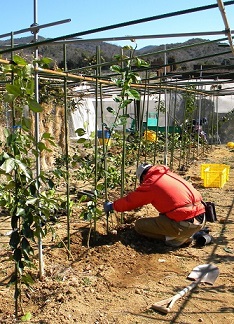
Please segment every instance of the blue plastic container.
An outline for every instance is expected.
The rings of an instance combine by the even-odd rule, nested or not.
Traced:
[[[105,139],[109,139],[110,137],[110,131],[108,130],[104,130],[104,137]],[[99,139],[102,139],[103,138],[103,134],[102,130],[98,130],[97,133]]]
[[[104,132],[101,131],[103,130],[98,130],[97,133],[99,145],[103,145],[103,134],[104,136],[104,143],[108,146],[110,146],[111,145],[110,132],[109,130],[104,130]]]

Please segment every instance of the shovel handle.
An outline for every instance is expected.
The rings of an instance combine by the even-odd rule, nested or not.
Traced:
[[[161,301],[156,303],[152,305],[152,308],[166,314],[170,312],[172,308],[176,301],[185,295],[190,291],[196,287],[198,283],[197,280],[189,285],[172,297]]]
[[[189,285],[184,288],[184,289],[177,293],[174,297],[178,295],[180,296],[176,299],[176,300],[180,298],[181,297],[182,297],[192,290],[197,286],[198,282],[199,281],[195,281],[193,282]]]

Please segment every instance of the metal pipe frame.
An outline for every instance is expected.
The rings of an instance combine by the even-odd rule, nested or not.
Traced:
[[[1,33],[0,38],[4,38],[10,36],[11,36],[12,32],[14,35],[19,34],[25,33],[28,32],[32,32],[30,33],[34,34],[40,30],[41,29],[53,26],[60,24],[66,23],[71,21],[71,19],[65,19],[67,20],[63,20],[54,22],[41,25],[39,25],[36,23],[35,22],[28,28],[23,29],[15,31],[8,33],[2,34]]]
[[[221,31],[201,32],[182,33],[166,34],[141,35],[132,35],[116,37],[108,37],[100,38],[86,39],[80,38],[64,40],[65,41],[56,41],[50,45],[56,45],[62,43],[66,43],[71,44],[75,43],[92,42],[99,42],[118,41],[129,40],[133,42],[138,39],[146,39],[163,38],[184,37],[204,36],[219,35],[226,35],[228,31],[225,30]],[[233,29],[231,32],[234,33]]]
[[[46,44],[61,40],[82,36],[109,30],[143,23],[156,20],[177,16],[200,11],[216,8],[218,7],[218,4],[213,4],[211,5],[202,6],[200,7],[187,9],[179,11],[173,12],[168,13],[154,16],[135,20],[130,21],[106,26],[92,29],[81,32],[66,35],[50,39],[43,40],[36,43],[37,44],[33,43],[22,45],[16,46],[13,50],[12,48],[4,50],[5,51],[0,51],[0,54],[7,53],[8,51],[8,53],[14,50],[17,51],[23,49],[35,47]],[[230,1],[228,1],[224,2],[224,5],[229,6],[227,5],[232,5],[234,4],[234,0]]]

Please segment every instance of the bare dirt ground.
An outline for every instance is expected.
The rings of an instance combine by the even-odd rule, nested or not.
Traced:
[[[155,210],[150,206],[146,206],[134,212],[127,213],[125,217],[127,224],[120,226],[111,234],[106,235],[104,223],[100,222],[98,235],[95,243],[91,242],[87,249],[87,234],[90,225],[74,216],[71,221],[71,251],[69,255],[61,242],[66,236],[66,218],[62,218],[55,226],[57,235],[53,242],[50,233],[44,243],[45,278],[41,281],[37,279],[31,290],[23,287],[22,304],[24,312],[31,312],[32,317],[29,323],[41,323],[120,324],[176,323],[185,324],[203,323],[208,324],[225,323],[230,324],[234,323],[234,237],[234,151],[221,145],[213,149],[206,159],[197,159],[185,175],[201,192],[205,201],[215,201],[218,219],[218,223],[206,223],[214,240],[213,244],[202,247],[197,247],[194,242],[188,246],[174,249],[165,246],[157,241],[141,237],[134,232],[133,225],[134,220],[141,216],[155,215]],[[0,269],[0,323],[14,323],[14,287],[5,286],[14,267],[9,260],[10,250],[8,245],[9,237],[5,235],[10,229],[9,220],[6,216],[0,216],[0,254],[1,258]],[[150,308],[153,303],[172,296],[192,282],[186,278],[195,266],[208,263],[213,263],[219,268],[220,272],[219,276],[213,285],[201,283],[189,294],[177,301],[173,307],[171,312],[165,315]],[[222,189],[216,188],[204,188],[200,175],[200,167],[201,163],[225,163],[231,166],[229,180]],[[111,216],[114,223],[121,216],[116,214]]]

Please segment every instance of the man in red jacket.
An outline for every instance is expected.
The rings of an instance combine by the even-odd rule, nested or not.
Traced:
[[[136,173],[141,185],[134,191],[128,194],[128,195],[113,202],[108,202],[104,203],[104,208],[105,212],[109,212],[113,210],[120,212],[129,211],[151,203],[159,212],[159,216],[143,218],[138,219],[135,224],[135,229],[139,234],[164,241],[167,245],[174,246],[180,246],[190,241],[193,234],[201,230],[205,225],[205,208],[201,202],[202,198],[200,193],[188,182],[177,174],[172,172],[168,167],[163,165],[155,166],[144,163],[139,166]]]

